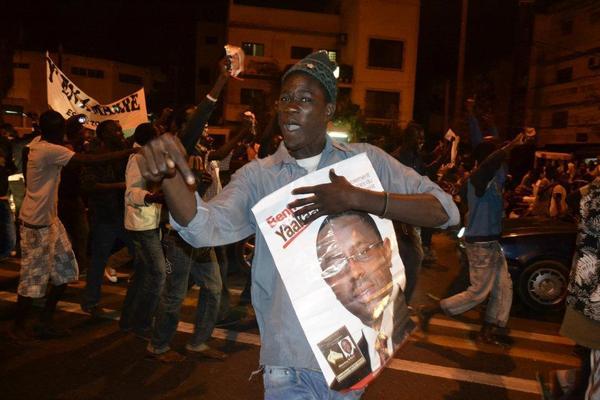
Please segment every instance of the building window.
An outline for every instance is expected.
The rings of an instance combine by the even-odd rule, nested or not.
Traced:
[[[567,20],[562,20],[561,23],[561,33],[564,35],[568,35],[572,33],[573,31],[573,20],[571,19]]]
[[[291,49],[291,58],[294,59],[302,59],[312,53],[312,48],[306,47],[292,46]]]
[[[84,68],[76,67],[72,67],[71,70],[72,74],[77,75],[83,76],[87,76],[87,70]]]
[[[265,95],[263,90],[257,89],[242,88],[240,94],[240,104],[247,105],[251,106],[257,104],[262,104],[265,99]]]
[[[218,42],[218,37],[214,36],[206,36],[205,39],[205,44],[210,45],[216,45]]]
[[[366,97],[365,116],[369,118],[377,118],[394,120],[398,118],[400,101],[400,92],[376,91],[367,90]]]
[[[143,85],[143,80],[141,77],[134,75],[129,74],[119,73],[119,81],[123,83],[133,84],[138,85]]]
[[[563,68],[558,70],[556,73],[556,83],[563,83],[568,82],[572,80],[572,71],[573,73],[572,67],[566,67],[568,68]]]
[[[593,56],[588,59],[588,67],[591,71],[592,70],[600,69],[600,57]]]
[[[242,48],[244,52],[246,55],[255,56],[264,56],[264,44],[260,43],[248,42],[243,42],[242,44]]]
[[[566,128],[568,125],[568,111],[557,111],[552,114],[552,123],[551,127],[554,128]]]
[[[91,69],[79,67],[72,67],[71,70],[72,74],[82,76],[86,76],[91,78],[102,79],[104,78],[104,72],[103,70]]]
[[[598,10],[591,13],[590,14],[589,18],[590,24],[596,24],[600,22],[600,10]]]
[[[13,67],[16,69],[28,69],[30,68],[30,64],[28,63],[13,63]]]
[[[200,67],[198,70],[198,78],[197,83],[201,85],[209,85],[211,81],[211,72],[210,68],[206,67]]]
[[[368,67],[396,69],[402,69],[403,61],[403,51],[404,45],[403,41],[378,39],[369,39]]]

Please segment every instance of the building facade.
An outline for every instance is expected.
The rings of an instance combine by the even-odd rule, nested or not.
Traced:
[[[590,0],[567,0],[554,4],[535,16],[528,86],[526,116],[527,124],[538,129],[538,146],[587,145],[600,145],[600,2]]]
[[[250,1],[230,0],[227,31],[227,42],[243,49],[246,55],[246,70],[239,80],[231,80],[227,87],[224,115],[225,121],[237,121],[244,110],[252,109],[261,112],[271,112],[278,94],[281,76],[286,69],[313,51],[323,49],[328,51],[330,58],[338,63],[340,69],[338,106],[348,100],[360,106],[367,123],[402,126],[412,119],[414,95],[419,23],[420,1],[410,0],[341,0],[337,6],[322,12],[311,12],[253,6]]]
[[[155,83],[164,79],[158,70],[102,59],[86,57],[64,53],[61,58],[56,52],[49,55],[55,63],[62,64],[62,70],[82,91],[104,104],[113,102],[138,90],[143,86],[147,94],[154,87]],[[7,95],[2,101],[3,107],[10,112],[4,119],[10,118],[15,112],[40,114],[48,109],[46,81],[46,71],[45,54],[41,52],[25,51],[18,51],[14,53],[13,62],[14,83]]]

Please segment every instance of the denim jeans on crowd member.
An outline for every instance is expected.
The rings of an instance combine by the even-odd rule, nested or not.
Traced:
[[[165,283],[166,269],[166,261],[160,238],[160,228],[143,231],[128,231],[134,246],[134,275],[129,285],[122,309],[120,327],[126,330],[130,329],[137,333],[146,335],[151,329],[152,321],[158,306],[161,293]]]
[[[128,248],[131,255],[133,256],[133,247],[129,236],[124,228],[124,220],[119,218],[111,221],[104,221],[98,218],[92,218],[90,222],[91,232],[91,255],[82,304],[83,309],[90,309],[99,305],[101,294],[101,287],[103,280],[105,267],[115,245],[117,239],[121,240]]]
[[[500,327],[506,326],[509,316],[513,296],[512,281],[508,272],[507,265],[501,246],[496,240],[488,242],[464,243],[469,263],[470,286],[464,291],[441,301],[440,305],[446,314],[453,315],[460,314],[469,310],[481,303],[490,295],[485,314],[485,321]]]
[[[264,400],[277,400],[281,399],[292,400],[320,400],[324,399],[333,400],[349,400],[360,399],[364,391],[362,390],[343,393],[329,389],[322,372],[303,368],[298,369],[289,367],[264,366],[263,377],[265,395]]]
[[[214,251],[204,248],[196,249],[184,242],[174,230],[165,235],[163,242],[169,266],[165,285],[156,317],[151,342],[152,347],[157,354],[169,350],[169,344],[176,332],[181,305],[187,293],[188,287],[188,278],[190,274],[195,283],[200,286],[200,291],[195,315],[194,330],[190,344],[197,345],[203,343],[211,337],[218,316],[222,285],[220,272]]]
[[[0,200],[0,259],[10,256],[11,251],[15,248],[16,242],[16,235],[14,219],[8,200]]]

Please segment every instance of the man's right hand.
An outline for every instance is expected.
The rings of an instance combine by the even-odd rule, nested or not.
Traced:
[[[186,183],[192,187],[195,183],[195,178],[188,165],[186,153],[179,139],[169,133],[166,133],[151,141],[143,147],[140,153],[142,156],[139,163],[140,170],[144,178],[149,181],[156,182],[160,182],[165,178],[169,178],[175,176],[177,172],[181,173]]]

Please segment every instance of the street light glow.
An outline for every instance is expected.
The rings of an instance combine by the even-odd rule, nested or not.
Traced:
[[[330,131],[329,130],[328,135],[333,138],[347,139],[348,137],[348,133],[341,131]]]

